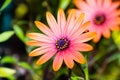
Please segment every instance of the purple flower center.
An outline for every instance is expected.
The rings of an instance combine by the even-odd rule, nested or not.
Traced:
[[[68,39],[64,38],[60,38],[62,39],[57,40],[56,44],[56,48],[59,50],[63,50],[67,48],[68,48],[69,44],[69,43]]]
[[[102,25],[105,21],[106,20],[105,15],[101,14],[97,14],[99,15],[96,15],[94,19],[94,23],[98,25]]]

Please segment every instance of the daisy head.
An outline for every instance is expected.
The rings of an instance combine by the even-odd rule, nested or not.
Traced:
[[[120,4],[120,2],[112,2],[112,0],[85,0],[87,1],[81,0],[74,0],[74,3],[78,9],[77,10],[77,15],[81,13],[81,11],[85,13],[86,17],[85,16],[85,21],[88,20],[92,21],[91,22],[91,24],[89,28],[90,31],[93,31],[97,33],[96,37],[92,40],[95,42],[98,42],[100,39],[102,35],[106,38],[110,38],[110,31],[113,30],[119,30],[120,19],[119,14],[120,16],[120,10],[117,10],[117,8]]]
[[[35,21],[35,25],[45,34],[39,33],[28,33],[27,36],[33,40],[30,41],[26,43],[29,45],[33,46],[37,46],[39,47],[31,52],[30,52],[29,56],[40,56],[40,55],[42,56],[38,59],[37,64],[42,64],[46,62],[51,58],[54,57],[53,64],[53,70],[56,71],[60,68],[63,62],[67,65],[67,67],[71,69],[74,65],[74,61],[79,62],[77,63],[84,64],[85,62],[84,56],[78,51],[89,51],[93,49],[92,46],[83,42],[86,42],[94,38],[95,37],[95,33],[93,32],[89,32],[83,33],[88,27],[90,23],[89,21],[84,23],[83,24],[84,15],[83,13],[78,16],[78,18],[76,18],[76,12],[75,10],[71,10],[69,15],[68,16],[67,20],[64,13],[65,12],[61,9],[58,10],[58,11],[57,18],[57,22],[56,20],[50,12],[47,12],[46,15],[47,20],[49,27],[38,21]]]

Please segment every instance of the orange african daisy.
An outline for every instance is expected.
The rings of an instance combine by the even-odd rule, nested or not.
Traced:
[[[118,17],[120,14],[120,10],[117,10],[117,8],[120,4],[120,2],[112,2],[112,0],[85,0],[87,1],[81,0],[74,0],[74,3],[78,9],[77,10],[77,14],[80,14],[81,12],[81,11],[85,13],[86,17],[85,16],[85,20],[90,20],[91,22],[91,24],[89,28],[90,31],[93,31],[97,33],[96,37],[92,40],[95,42],[98,42],[100,39],[102,35],[106,38],[110,38],[110,31],[113,30],[119,30],[120,18],[120,17]]]
[[[42,64],[49,60],[50,58],[54,57],[53,64],[53,70],[55,71],[59,70],[63,62],[67,65],[68,68],[72,69],[74,65],[74,61],[79,62],[77,63],[83,64],[85,63],[85,59],[84,56],[78,51],[89,51],[93,49],[92,46],[83,42],[86,42],[94,38],[95,36],[95,32],[89,32],[83,33],[88,27],[90,23],[89,21],[84,23],[83,24],[84,15],[83,13],[78,16],[78,18],[76,18],[76,12],[75,10],[71,10],[70,14],[68,16],[67,21],[66,19],[64,11],[61,9],[58,10],[57,18],[57,22],[51,13],[49,12],[46,13],[46,16],[49,27],[38,21],[35,21],[36,26],[45,34],[39,33],[28,33],[27,36],[32,39],[34,40],[27,42],[28,45],[34,46],[38,46],[40,47],[36,49],[31,52],[30,52],[29,56],[37,56],[41,55],[41,56],[37,62],[38,65]]]

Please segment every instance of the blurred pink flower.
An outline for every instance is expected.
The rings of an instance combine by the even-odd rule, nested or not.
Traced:
[[[81,13],[81,11],[85,13],[85,21],[88,20],[92,21],[91,22],[91,24],[89,28],[90,31],[93,31],[97,33],[96,37],[92,40],[95,42],[98,42],[100,39],[102,35],[106,38],[110,38],[110,30],[119,30],[120,18],[120,17],[118,17],[120,14],[120,10],[117,10],[117,8],[120,4],[120,2],[112,2],[112,0],[86,0],[86,2],[83,0],[74,0],[74,3],[78,9],[77,10],[77,15]]]
[[[49,12],[46,13],[46,16],[49,27],[48,27],[42,23],[38,21],[35,21],[36,26],[45,34],[39,33],[28,33],[27,36],[32,39],[34,40],[27,42],[28,45],[34,46],[38,46],[40,47],[36,49],[31,52],[30,52],[29,56],[37,56],[42,55],[38,61],[37,60],[37,64],[42,64],[44,63],[54,56],[55,57],[53,63],[53,67],[54,71],[58,71],[61,66],[63,62],[64,61],[68,68],[73,68],[74,64],[74,62],[73,60],[77,61],[79,63],[84,64],[85,62],[84,56],[78,51],[89,51],[93,49],[91,45],[84,43],[94,38],[96,34],[93,32],[89,32],[83,33],[88,27],[90,23],[89,21],[83,24],[84,15],[83,13],[78,16],[78,18],[74,18],[76,17],[76,12],[75,10],[71,10],[69,15],[68,16],[67,21],[64,13],[65,12],[61,9],[58,10],[57,21],[55,19],[51,13]]]

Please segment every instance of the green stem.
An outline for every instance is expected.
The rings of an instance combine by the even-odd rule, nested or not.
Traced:
[[[77,62],[76,65],[79,67],[83,74],[83,78],[84,76],[85,80],[89,80],[89,76],[88,63],[87,56],[85,56],[86,62],[85,64],[80,66]]]
[[[86,59],[85,68],[84,66],[83,70],[85,74],[85,80],[89,80],[89,74],[88,67],[87,56],[85,57]]]
[[[72,70],[70,68],[69,71],[68,80],[71,80],[71,76]]]

